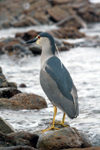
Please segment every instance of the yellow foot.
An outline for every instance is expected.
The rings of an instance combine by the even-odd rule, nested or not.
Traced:
[[[58,130],[60,129],[53,126],[52,126],[46,129],[42,130],[42,134],[43,133],[50,130]]]
[[[56,125],[60,125],[64,127],[69,127],[69,125],[68,124],[64,124],[64,123],[60,121],[56,121],[55,124]]]

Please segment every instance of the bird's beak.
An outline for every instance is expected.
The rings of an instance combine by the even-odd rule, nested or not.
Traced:
[[[37,37],[31,40],[27,41],[26,40],[26,44],[30,44],[35,42],[39,39]]]

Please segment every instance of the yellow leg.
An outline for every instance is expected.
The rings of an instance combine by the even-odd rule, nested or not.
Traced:
[[[55,125],[55,119],[57,112],[57,107],[54,106],[54,110],[53,121],[51,127],[50,127],[46,129],[42,130],[42,132],[45,132],[51,130],[55,130],[53,129],[57,130],[60,128],[57,128],[53,125]]]
[[[62,120],[62,124],[64,124],[65,120],[65,114],[64,112]]]
[[[62,125],[61,126],[65,127],[69,127],[69,125],[66,125],[64,124],[65,120],[65,116],[66,114],[64,112],[63,116],[62,121],[58,121],[54,124]]]

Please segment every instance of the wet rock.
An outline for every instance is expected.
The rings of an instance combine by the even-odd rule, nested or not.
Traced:
[[[63,149],[59,149],[62,150],[100,150],[100,147],[89,147],[87,148],[75,148]]]
[[[19,37],[24,40],[27,41],[31,39],[36,37],[37,36],[39,32],[37,32],[34,30],[30,30],[30,31],[22,33],[16,33],[15,37],[18,38]]]
[[[8,87],[6,88],[0,88],[0,98],[10,98],[15,95],[19,93],[21,93],[21,91],[20,91],[16,88],[12,87]]]
[[[29,51],[28,47],[25,46],[20,44],[16,44],[15,46],[14,44],[12,51],[12,55],[14,55],[20,58],[26,56],[32,56],[32,54],[30,50]]]
[[[75,28],[71,27],[70,28],[64,27],[66,28],[61,28],[54,30],[53,30],[48,33],[50,33],[55,37],[59,38],[63,39],[61,38],[65,39],[72,38],[73,39],[77,38],[81,38],[85,37],[85,34],[79,31]]]
[[[25,85],[27,84],[22,83],[19,85],[19,87],[24,88],[28,87]]]
[[[47,106],[47,104],[44,98],[40,96],[33,94],[22,93],[18,94],[8,100],[5,101],[10,104],[10,108],[13,109],[18,109],[16,110],[23,109],[40,109],[48,107]]]
[[[62,41],[56,38],[55,37],[55,42],[59,51],[67,51],[74,47],[74,44],[68,42]]]
[[[90,36],[87,37],[83,40],[85,41],[75,43],[75,46],[78,47],[93,47],[91,48],[95,47],[94,48],[100,47],[100,37],[96,36],[91,37],[93,36],[88,37]]]
[[[15,88],[17,88],[17,84],[13,82],[8,82],[2,71],[2,68],[0,66],[0,88],[10,87]]]
[[[0,117],[0,132],[7,134],[10,133],[14,132],[14,129],[13,128],[7,121]]]
[[[91,145],[89,141],[85,143],[84,139],[80,134],[77,129],[69,127],[65,128],[63,128],[59,130],[53,131],[49,131],[46,133],[40,135],[37,145],[37,148],[41,148],[41,150],[53,150],[53,149],[57,150],[67,148],[67,149],[70,148],[77,148],[90,147]]]
[[[17,84],[14,82],[8,82],[8,87],[12,87],[17,88]]]
[[[0,66],[0,88],[7,87],[8,87],[8,82],[2,71],[2,68]]]
[[[35,146],[36,148],[36,144],[38,139],[38,135],[26,132],[22,131],[24,132],[16,132],[8,134],[3,134],[5,133],[0,132],[0,148],[1,146],[4,147],[17,146],[21,145],[19,146],[29,146],[34,148]],[[16,148],[17,150],[17,147],[13,147]]]
[[[12,55],[20,58],[26,56],[32,55],[32,53],[31,52],[25,44],[25,43],[22,39],[14,38],[9,38],[0,42],[1,46],[1,50],[3,53],[1,54],[6,54],[10,56],[12,56]]]
[[[31,52],[35,55],[37,55],[41,54],[42,49],[37,45],[33,44],[35,45],[30,45],[29,48]]]
[[[28,146],[12,146],[8,147],[1,147],[0,150],[37,150],[35,148]]]

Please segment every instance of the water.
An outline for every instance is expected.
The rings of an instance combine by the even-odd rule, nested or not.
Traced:
[[[77,47],[79,48],[74,48],[68,52],[64,52],[60,53],[61,57],[61,59],[64,64],[68,69],[71,75],[78,90],[79,100],[80,114],[77,118],[72,120],[67,117],[66,116],[66,121],[68,121],[70,125],[77,128],[77,129],[81,130],[87,134],[94,145],[100,145],[100,47],[95,48],[81,47]],[[35,93],[42,96],[46,98],[48,104],[48,108],[41,110],[22,110],[18,111],[6,110],[0,110],[0,115],[4,118],[10,123],[11,123],[14,128],[19,131],[19,130],[34,131],[40,129],[44,129],[46,126],[46,122],[48,122],[48,120],[52,120],[53,110],[52,104],[51,104],[42,90],[42,89],[39,82],[40,60],[40,56],[30,57],[24,57],[23,59],[15,60],[12,59],[7,56],[4,56],[0,57],[0,66],[2,66],[3,70],[4,73],[9,81],[11,81],[15,82],[19,85],[21,83],[25,83],[28,87],[24,89],[18,88],[24,92],[33,93]],[[93,32],[92,36],[97,34],[96,29],[97,25],[99,24],[91,26],[91,30],[89,29],[85,29],[84,32],[89,33]],[[57,118],[59,121],[62,117],[62,113],[59,109],[58,112]],[[98,35],[100,35],[100,25],[97,29],[98,31]]]

